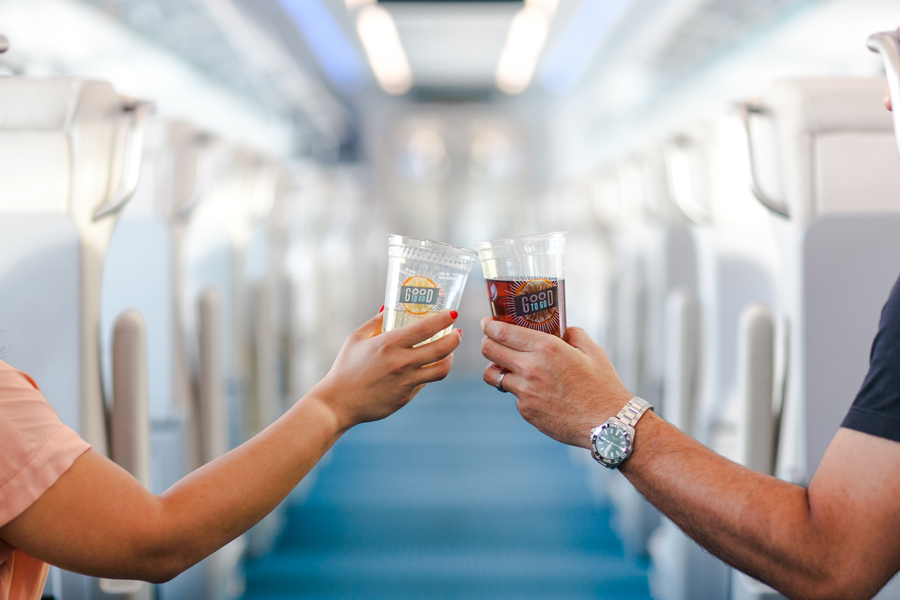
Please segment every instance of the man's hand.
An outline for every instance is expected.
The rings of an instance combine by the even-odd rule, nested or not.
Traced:
[[[892,103],[889,86],[886,86],[883,101],[884,105],[887,110],[892,111]]]
[[[334,412],[342,429],[346,430],[360,423],[383,419],[406,405],[426,383],[444,379],[451,369],[453,360],[452,353],[459,344],[461,332],[454,330],[438,340],[419,347],[413,347],[453,325],[457,316],[455,311],[445,311],[411,325],[381,334],[382,314],[378,314],[348,337],[328,375],[309,394],[323,400]]]
[[[481,324],[486,336],[482,343],[482,354],[493,363],[484,371],[484,381],[493,387],[502,368],[510,372],[503,378],[503,388],[516,395],[518,409],[523,418],[545,434],[563,443],[586,448],[590,446],[590,430],[618,412],[633,396],[624,386],[606,354],[582,329],[573,327],[567,330],[565,340],[543,333],[485,318]]]

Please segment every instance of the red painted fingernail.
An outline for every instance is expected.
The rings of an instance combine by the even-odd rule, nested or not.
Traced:
[[[463,330],[461,329],[459,329],[457,330],[460,337],[462,337],[463,334]]]
[[[452,319],[456,320],[458,316],[458,312],[454,310],[450,312],[450,315]]]
[[[379,311],[379,313],[383,312],[384,310],[384,306],[383,304]]]

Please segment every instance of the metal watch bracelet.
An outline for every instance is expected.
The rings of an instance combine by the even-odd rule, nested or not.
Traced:
[[[615,417],[628,426],[633,427],[648,409],[654,409],[650,403],[639,397],[633,397],[620,411]]]

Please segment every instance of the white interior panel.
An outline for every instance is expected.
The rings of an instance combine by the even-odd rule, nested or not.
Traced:
[[[69,144],[63,131],[0,131],[0,179],[3,183],[3,192],[0,196],[0,212],[44,212],[65,213],[68,206],[68,193],[70,182],[69,166],[70,162]]]
[[[818,214],[841,213],[859,213],[900,212],[900,159],[897,154],[895,135],[891,132],[865,132],[852,131],[822,133],[815,137],[815,191]]]
[[[64,423],[78,430],[80,422],[79,404],[80,382],[78,355],[80,350],[80,300],[79,267],[80,245],[77,229],[66,217],[54,215],[13,214],[0,217],[0,350],[0,358],[13,366],[31,374]]]

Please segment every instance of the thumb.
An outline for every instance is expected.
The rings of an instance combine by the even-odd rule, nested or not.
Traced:
[[[569,327],[566,331],[565,341],[570,345],[586,354],[590,356],[595,356],[602,353],[602,349],[582,328],[576,327]]]
[[[357,331],[361,336],[366,338],[373,337],[382,333],[383,320],[384,316],[384,306],[375,316],[374,316],[360,327]]]

